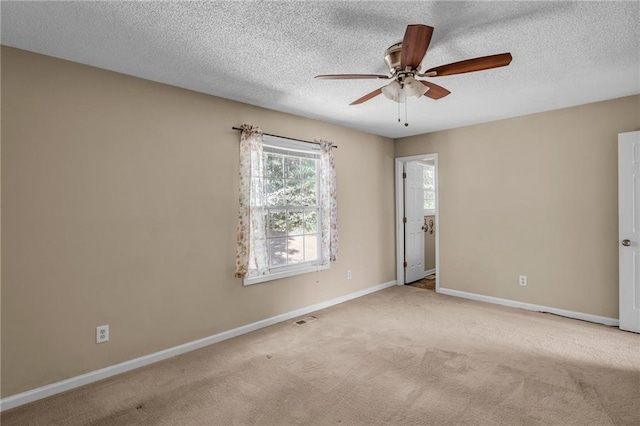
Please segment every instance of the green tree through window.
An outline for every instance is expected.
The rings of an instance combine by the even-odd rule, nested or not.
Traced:
[[[319,256],[319,233],[318,218],[319,214],[318,191],[318,159],[287,154],[281,154],[274,152],[264,152],[265,193],[267,210],[267,233],[270,267],[277,267],[317,261]]]
[[[424,197],[424,208],[425,214],[434,215],[436,206],[435,189],[435,171],[433,166],[429,165],[424,165],[423,169]]]

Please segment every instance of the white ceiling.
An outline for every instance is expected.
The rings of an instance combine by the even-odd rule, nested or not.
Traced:
[[[21,2],[1,1],[1,44],[74,61],[255,105],[312,118],[394,138],[640,93],[640,2],[343,2],[339,1],[273,2]],[[397,123],[398,105],[381,96],[356,107],[348,104],[387,82],[380,80],[314,80],[313,75],[335,73],[388,73],[383,61],[385,48],[401,40],[408,24],[426,24],[436,28],[423,65],[427,68],[475,57],[511,51],[514,59],[509,67],[430,79],[453,93],[437,102],[428,98],[410,99],[408,106],[409,128]]]

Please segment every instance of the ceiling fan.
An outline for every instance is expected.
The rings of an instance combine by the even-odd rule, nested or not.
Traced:
[[[434,28],[426,25],[407,25],[402,42],[394,44],[386,50],[384,59],[390,70],[390,75],[368,74],[343,74],[317,75],[315,79],[376,79],[393,80],[388,84],[369,93],[351,103],[350,105],[361,104],[381,94],[397,103],[404,103],[407,97],[415,96],[419,97],[423,95],[435,100],[440,99],[450,94],[448,90],[436,84],[417,78],[444,76],[478,71],[510,65],[512,58],[511,53],[505,53],[475,58],[427,69],[424,73],[419,72],[422,61],[427,51],[433,32]]]

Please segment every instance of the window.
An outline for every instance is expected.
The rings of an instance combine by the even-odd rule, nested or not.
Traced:
[[[434,165],[426,164],[423,167],[424,195],[424,216],[431,216],[435,215],[436,211],[435,182],[435,169]]]
[[[265,146],[264,150],[265,178],[265,190],[267,218],[267,236],[270,268],[295,265],[317,261],[319,245],[318,230],[319,207],[318,198],[318,158],[312,155],[287,151]]]
[[[265,135],[263,139],[263,152],[262,171],[264,190],[264,203],[268,273],[260,276],[250,276],[244,280],[245,285],[257,283],[327,268],[329,265],[321,266],[321,230],[320,163],[319,148],[312,144],[284,139]]]

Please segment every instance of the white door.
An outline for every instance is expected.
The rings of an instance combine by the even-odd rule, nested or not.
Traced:
[[[405,216],[406,220],[405,227],[405,283],[410,283],[424,278],[424,232],[423,228],[424,222],[424,195],[423,166],[417,162],[406,162],[404,169],[405,175],[404,184]]]
[[[640,333],[640,132],[619,133],[618,146],[619,202],[619,329]]]

